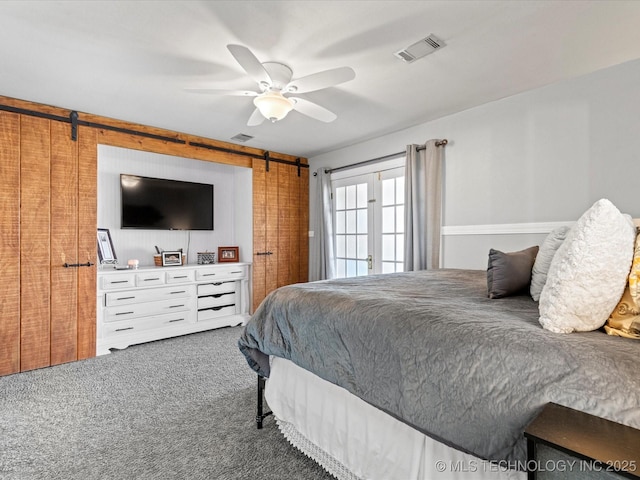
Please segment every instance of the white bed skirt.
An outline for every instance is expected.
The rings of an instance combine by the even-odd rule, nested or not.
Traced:
[[[328,382],[282,358],[272,356],[270,377],[266,383],[265,398],[275,417],[281,431],[291,444],[315,461],[339,480],[526,480],[526,473],[510,470],[498,464],[492,464],[447,446],[428,437],[358,398],[342,388]]]

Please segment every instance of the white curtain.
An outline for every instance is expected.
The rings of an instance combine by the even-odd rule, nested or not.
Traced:
[[[417,145],[408,145],[407,150],[405,174],[405,246],[404,267],[405,271],[410,271],[439,268],[440,262],[441,217],[442,205],[442,183],[443,147],[436,146],[437,140],[430,140],[419,150]]]
[[[331,198],[331,186],[330,173],[326,172],[324,167],[317,170],[316,183],[317,205],[315,234],[311,249],[310,278],[311,281],[335,278],[335,266],[333,228],[333,206]]]

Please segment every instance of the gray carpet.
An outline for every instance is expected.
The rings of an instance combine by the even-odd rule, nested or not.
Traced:
[[[0,479],[83,479],[333,479],[330,475],[290,445],[279,432],[272,417],[268,418],[262,431],[255,428],[255,376],[235,345],[241,329],[227,328],[130,347],[105,356],[0,378]]]

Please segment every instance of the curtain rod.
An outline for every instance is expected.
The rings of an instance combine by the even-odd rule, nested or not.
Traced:
[[[332,173],[344,170],[377,163],[395,158],[406,155],[406,151],[402,151],[368,160],[352,164],[325,170],[325,173]],[[436,141],[435,146],[446,146],[448,142],[447,138],[442,140]],[[423,150],[427,147],[424,145],[417,146],[417,150]],[[317,176],[317,172],[313,172],[313,176]]]

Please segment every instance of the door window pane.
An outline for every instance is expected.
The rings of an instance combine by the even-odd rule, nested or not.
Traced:
[[[366,209],[368,201],[367,183],[357,184],[357,202],[356,207],[360,209]]]
[[[368,273],[368,262],[366,261],[358,261],[357,264],[357,275],[360,276],[366,276]]]
[[[399,233],[403,233],[404,231],[404,205],[400,205],[396,207],[396,220],[395,231]]]
[[[356,276],[357,270],[357,265],[355,260],[346,260],[346,271],[345,276],[348,277],[352,277]]]
[[[346,205],[345,200],[345,194],[346,190],[345,187],[339,187],[335,189],[336,209],[337,210],[344,210]]]
[[[338,234],[342,234],[346,233],[346,216],[344,211],[339,211],[335,212],[335,233]]]
[[[366,234],[368,225],[368,214],[367,209],[358,209],[357,212],[357,233],[362,234]]]
[[[382,206],[391,205],[395,203],[395,179],[386,179],[382,181]]]
[[[349,210],[347,211],[346,212],[346,233],[351,233],[355,234],[357,232],[356,227],[356,211],[354,210]]]
[[[351,209],[356,208],[357,204],[356,203],[356,196],[357,186],[355,185],[351,185],[346,187],[346,207],[347,209]]]
[[[336,256],[339,257],[344,257],[346,252],[346,236],[344,235],[337,235],[336,238]]]
[[[344,278],[346,275],[346,261],[343,259],[338,258],[336,261],[336,277],[339,278]]]
[[[347,235],[346,242],[346,257],[349,258],[353,258],[351,259],[357,258],[356,243],[356,235]]]
[[[368,236],[366,235],[358,235],[357,238],[357,258],[362,259],[366,259],[368,255]]]
[[[392,206],[388,207],[382,207],[382,233],[391,233],[395,232],[395,207]]]
[[[396,180],[395,187],[396,185],[396,199],[395,203],[398,204],[404,204],[404,181],[405,179],[403,175],[402,177],[398,177],[394,180]]]

